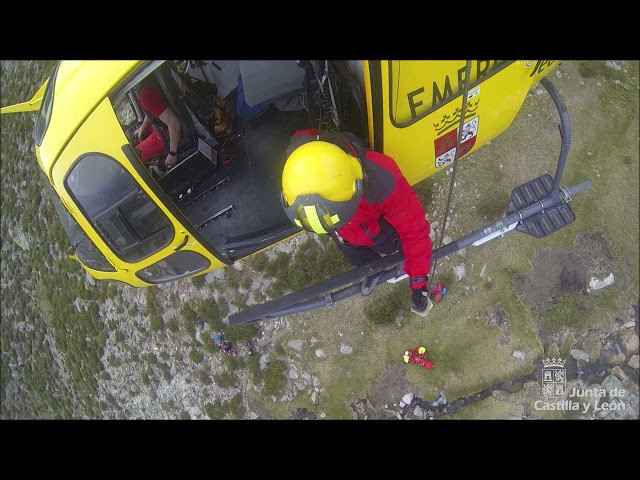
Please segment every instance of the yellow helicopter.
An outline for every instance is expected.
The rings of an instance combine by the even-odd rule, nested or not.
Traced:
[[[61,61],[30,101],[0,109],[2,114],[38,110],[34,133],[37,160],[49,183],[51,197],[72,244],[72,255],[92,277],[143,287],[210,272],[268,248],[302,231],[287,219],[280,202],[281,176],[288,141],[296,130],[310,128],[352,132],[364,140],[365,146],[393,157],[412,186],[500,135],[513,121],[531,87],[542,80],[563,117],[563,102],[546,77],[559,63],[553,60],[387,61],[185,60],[181,61]],[[514,228],[542,237],[574,220],[567,203],[574,191],[559,186],[566,153],[563,147],[556,177],[544,176],[514,190],[508,215],[519,215],[517,222],[500,223],[469,239],[476,245]],[[135,136],[146,114],[140,103],[138,85],[146,78],[153,78],[180,122],[181,140],[174,168],[142,163]],[[261,111],[251,120],[235,115],[224,133],[216,130],[216,104],[233,113],[241,97],[247,107]],[[344,279],[297,296],[292,302],[304,301],[353,279]],[[383,268],[398,272],[390,258],[386,263],[359,270],[352,278]],[[567,117],[563,138],[570,134]]]

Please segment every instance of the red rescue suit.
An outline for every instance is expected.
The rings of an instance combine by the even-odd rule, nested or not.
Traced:
[[[364,191],[359,207],[351,220],[341,227],[337,231],[347,245],[368,247],[375,249],[380,238],[386,233],[381,230],[394,230],[400,240],[405,260],[404,272],[411,278],[410,287],[415,290],[427,285],[426,278],[429,272],[432,247],[430,236],[430,225],[425,216],[423,208],[417,196],[392,158],[377,151],[354,148],[359,140],[354,135],[347,133],[338,133],[352,148],[354,152],[346,152],[360,158],[365,174]],[[288,155],[297,147],[309,141],[316,140],[319,133],[315,128],[295,132],[288,150]],[[340,248],[353,264],[357,264],[347,250]],[[383,251],[378,253],[392,253]]]
[[[434,368],[434,364],[426,358],[426,352],[422,354],[419,354],[418,351],[420,347],[415,348],[410,350],[405,351],[404,358],[405,363],[416,364],[420,365],[429,370]]]

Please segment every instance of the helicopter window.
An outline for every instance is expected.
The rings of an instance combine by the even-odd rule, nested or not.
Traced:
[[[128,127],[138,120],[136,113],[131,103],[129,96],[125,96],[122,100],[114,109],[118,120],[120,124],[124,127]]]
[[[84,265],[95,270],[112,272],[116,270],[106,259],[76,222],[62,204],[58,196],[53,190],[49,182],[44,182],[56,212],[60,218],[63,227],[70,241],[72,250]]]
[[[196,252],[188,251],[179,251],[144,269],[136,273],[139,278],[150,283],[162,283],[172,281],[201,271],[208,267],[211,263],[206,258]]]
[[[172,224],[166,216],[137,184],[128,172],[117,163],[106,156],[91,153],[81,158],[71,170],[65,181],[67,189],[95,227],[98,232],[120,258],[128,262],[139,261],[158,251],[170,242],[174,234]]]
[[[60,63],[58,63],[49,79],[47,86],[44,93],[43,98],[38,114],[34,130],[34,137],[36,145],[40,146],[42,142],[51,118],[53,103],[53,95],[57,72]]]

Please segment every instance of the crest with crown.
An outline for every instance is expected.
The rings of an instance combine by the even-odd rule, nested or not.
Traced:
[[[549,357],[541,359],[545,368],[553,367],[564,368],[565,366],[565,359],[559,358],[561,357],[555,358],[547,358]]]

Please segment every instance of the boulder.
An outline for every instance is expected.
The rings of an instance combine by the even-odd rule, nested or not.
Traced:
[[[622,346],[623,350],[628,354],[637,354],[639,347],[639,340],[638,335],[635,331],[627,330],[622,332],[621,336]]]
[[[458,281],[463,279],[464,277],[465,279],[466,271],[465,264],[459,264],[461,265],[457,265],[453,266],[453,270],[456,278]]]
[[[607,277],[601,280],[600,280],[595,277],[591,278],[589,286],[591,290],[598,290],[606,287],[614,283],[614,277],[613,273],[610,273]]]
[[[325,358],[325,352],[321,349],[316,349],[315,353],[318,358]]]
[[[262,354],[259,360],[259,366],[261,370],[262,370],[266,369],[270,361],[270,355],[268,354]]]
[[[341,354],[346,355],[351,355],[353,351],[352,347],[344,344],[341,344],[340,349]]]
[[[411,404],[414,398],[414,394],[412,393],[407,393],[402,397],[402,401],[407,405]]]
[[[589,362],[590,359],[588,354],[585,352],[581,350],[577,349],[571,349],[571,356],[575,359],[577,360],[581,360],[585,362]]]
[[[304,343],[304,341],[302,340],[292,340],[288,342],[288,346],[295,350],[299,352],[302,350]]]

